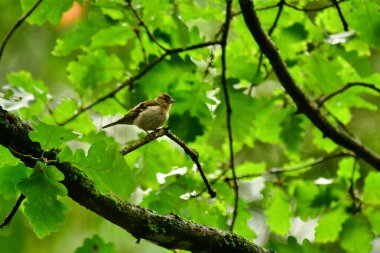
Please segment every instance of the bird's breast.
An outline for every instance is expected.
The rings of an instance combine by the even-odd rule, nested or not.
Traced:
[[[149,106],[143,111],[138,115],[134,121],[134,124],[139,127],[145,130],[152,130],[156,129],[164,124],[167,120],[169,115],[168,114],[168,110],[164,110],[159,106]]]

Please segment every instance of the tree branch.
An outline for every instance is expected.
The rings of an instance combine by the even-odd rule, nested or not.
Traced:
[[[309,99],[297,85],[289,72],[276,47],[266,34],[262,28],[256,12],[254,10],[253,2],[249,0],[239,0],[240,5],[246,25],[259,46],[270,62],[280,82],[297,106],[299,111],[305,114],[313,124],[321,130],[325,136],[329,138],[339,145],[354,152],[357,156],[371,165],[377,170],[380,170],[380,156],[363,145],[355,138],[350,136],[341,130],[332,125],[321,113],[317,105],[309,100]]]
[[[6,217],[2,223],[0,225],[0,229],[2,229],[6,226],[9,225],[14,216],[19,208],[21,204],[25,198],[25,195],[21,194],[17,200],[14,206],[11,211]]]
[[[94,186],[94,184],[83,172],[67,162],[54,162],[50,164],[55,166],[66,176],[62,182],[66,187],[68,191],[68,196],[83,206],[89,209],[113,223],[123,228],[137,238],[145,239],[169,249],[183,249],[195,252],[209,252],[228,253],[232,252],[241,253],[266,253],[266,250],[233,233],[201,225],[184,219],[174,214],[166,215],[161,215],[149,210],[129,203],[121,200],[113,195],[100,193]],[[31,129],[23,122],[0,107],[0,144],[8,148],[15,147],[22,153],[29,154],[33,157],[39,157],[43,152],[39,143],[33,142],[29,138],[28,134]],[[26,156],[21,156],[20,159],[28,166],[33,166],[36,161],[30,159]],[[45,152],[46,158],[55,160],[56,153],[52,152]]]
[[[43,0],[38,0],[31,8],[28,12],[23,15],[14,25],[8,33],[5,38],[1,45],[0,50],[0,60],[1,62],[2,55],[6,45],[9,40],[13,34],[22,24],[34,11],[40,4]]]
[[[348,24],[344,17],[344,16],[337,0],[331,0],[336,8],[337,10],[341,21],[345,32],[349,31]]]
[[[276,15],[275,21],[274,22],[268,31],[268,34],[270,37],[277,25],[283,10],[283,7],[285,3],[285,0],[280,0],[279,4],[278,2],[278,7],[279,7],[278,11]]]
[[[127,1],[127,5],[131,10],[138,21],[140,26],[142,26],[145,30],[150,39],[160,48],[165,51],[169,50],[163,46],[153,34],[154,33],[151,33],[149,29],[145,23],[137,12],[133,7],[130,1]]]
[[[198,158],[199,156],[198,152],[195,150],[188,147],[185,142],[180,139],[175,135],[169,131],[166,131],[165,135],[182,147],[186,154],[188,154],[193,161],[196,165],[198,170],[199,171],[209,193],[211,198],[212,198],[216,197],[216,193],[212,188],[207,179],[203,171],[200,163]]]
[[[216,196],[216,192],[213,190],[204,173],[201,165],[198,159],[199,155],[197,151],[188,147],[186,143],[180,139],[180,138],[169,131],[169,128],[161,128],[157,130],[152,132],[143,139],[135,143],[124,148],[121,152],[123,156],[139,148],[140,147],[149,143],[152,141],[165,135],[166,136],[175,142],[180,146],[182,147],[186,154],[190,156],[190,157],[196,165],[198,170],[199,171],[204,182],[209,193],[211,198],[217,197]]]
[[[284,4],[289,7],[293,9],[298,11],[309,12],[321,11],[322,10],[333,7],[335,5],[333,4],[324,6],[316,8],[300,8],[296,6],[290,4],[286,2]],[[346,0],[343,0],[339,2],[343,2]]]
[[[230,165],[234,182],[233,188],[234,190],[234,205],[231,224],[230,225],[230,230],[232,231],[235,223],[238,211],[238,201],[239,195],[238,184],[236,179],[236,175],[234,163],[233,138],[232,133],[231,118],[232,110],[231,103],[229,97],[227,84],[226,73],[227,68],[226,65],[226,52],[227,40],[230,23],[231,16],[232,0],[226,0],[226,12],[225,21],[223,27],[222,39],[221,43],[222,49],[222,59],[221,82],[226,105],[226,116],[228,136],[229,143],[230,161]]]
[[[318,158],[312,162],[305,164],[297,165],[292,167],[284,168],[273,168],[263,173],[253,173],[241,175],[236,178],[241,179],[257,177],[276,174],[281,174],[286,173],[293,172],[305,169],[310,168],[312,167],[328,161],[334,159],[346,157],[354,157],[353,154],[342,152],[340,153],[334,154],[329,156]],[[231,181],[232,179],[227,177],[226,176],[225,181]]]
[[[341,93],[342,93],[348,89],[355,86],[359,86],[366,87],[375,91],[379,93],[380,95],[380,88],[377,88],[375,85],[371,84],[364,83],[358,82],[350,82],[352,83],[348,83],[339,89],[335,91],[328,95],[324,96],[316,101],[319,107],[320,107],[328,100]]]

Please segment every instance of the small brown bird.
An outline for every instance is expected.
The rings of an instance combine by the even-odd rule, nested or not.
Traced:
[[[154,130],[163,125],[168,119],[171,106],[175,101],[167,93],[163,93],[157,97],[153,100],[145,101],[140,103],[136,106],[127,112],[127,114],[122,118],[114,122],[104,126],[101,128],[107,128],[119,124],[135,125],[144,130],[148,133],[149,130]]]

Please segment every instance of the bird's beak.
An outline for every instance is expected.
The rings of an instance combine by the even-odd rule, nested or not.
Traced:
[[[169,104],[171,104],[175,102],[176,100],[171,98],[169,102]]]

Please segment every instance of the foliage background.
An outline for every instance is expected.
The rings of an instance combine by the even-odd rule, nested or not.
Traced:
[[[292,168],[347,151],[325,138],[302,114],[296,113],[295,105],[283,90],[265,57],[260,64],[260,51],[247,29],[240,13],[238,2],[234,1],[227,45],[227,83],[231,101],[234,156],[237,175],[254,174],[239,181],[240,196],[238,213],[234,232],[278,252],[378,252],[380,213],[378,199],[380,178],[373,168],[351,156],[330,160],[292,172],[271,173],[273,168]],[[67,0],[60,5],[45,9],[42,5],[13,36],[7,46],[0,62],[0,83],[5,95],[9,84],[25,89],[19,96],[16,92],[11,100],[22,95],[22,100],[12,103],[22,107],[12,111],[37,128],[39,123],[33,116],[50,125],[58,125],[73,116],[80,107],[93,103],[142,70],[166,51],[159,48],[179,48],[220,39],[225,11],[225,1],[132,1],[133,8],[147,25],[159,44],[149,36],[125,1],[79,1],[85,10],[79,23],[60,24],[60,14],[71,7],[72,2]],[[63,127],[80,135],[68,144],[73,149],[93,147],[95,156],[105,152],[99,146],[106,146],[110,158],[118,150],[143,136],[139,130],[125,125],[105,131],[99,131],[100,127],[121,115],[138,102],[156,97],[160,92],[168,92],[177,100],[172,109],[169,124],[173,132],[198,151],[205,171],[212,180],[229,169],[229,155],[226,121],[226,107],[221,89],[221,54],[220,45],[169,55],[141,78],[115,95],[85,111]],[[379,89],[379,38],[376,34],[380,24],[379,5],[376,1],[344,1],[340,5],[350,28],[357,33],[346,42],[337,44],[325,42],[329,35],[343,33],[343,28],[337,10],[333,7],[314,12],[300,11],[285,5],[277,24],[273,26],[279,7],[259,11],[260,20],[267,31],[274,27],[271,37],[278,47],[294,78],[307,95],[315,101],[350,82],[372,83]],[[113,169],[124,169],[121,173],[133,173],[128,177],[116,177],[110,185],[102,179],[95,180],[99,171],[85,171],[91,175],[99,188],[106,192],[112,191],[127,199],[163,214],[172,212],[200,223],[228,230],[234,198],[230,172],[221,177],[213,186],[219,195],[211,201],[206,194],[186,200],[179,197],[192,191],[199,192],[204,188],[199,175],[192,170],[193,163],[175,144],[164,139],[149,144],[126,156],[124,160],[111,165],[111,158],[102,161]],[[168,252],[143,240],[140,245],[126,232],[79,206],[64,196],[61,200],[67,205],[66,221],[59,226],[59,230],[41,240],[37,238],[27,217],[17,214],[10,226],[0,231],[0,242],[7,252],[73,252],[95,234],[112,245],[105,252]],[[343,125],[371,149],[380,153],[379,132],[376,127],[380,121],[378,92],[364,87],[354,87],[327,101],[321,109],[334,125]],[[15,185],[32,171],[15,162],[1,164],[0,175],[1,217],[8,213],[18,195]],[[19,3],[8,0],[0,2],[0,34],[5,35],[18,17],[33,5],[33,1],[23,0]],[[331,5],[331,1],[288,1],[289,5],[307,9]],[[277,1],[254,1],[257,9],[275,5]],[[62,158],[71,162],[77,158],[64,147]],[[164,183],[157,182],[157,173],[167,174],[174,170]],[[179,167],[187,172],[183,175],[178,174]],[[2,105],[9,102],[4,95]],[[140,202],[142,191],[148,190]],[[27,100],[27,94],[33,94],[33,98]],[[54,1],[45,1],[46,7]]]

